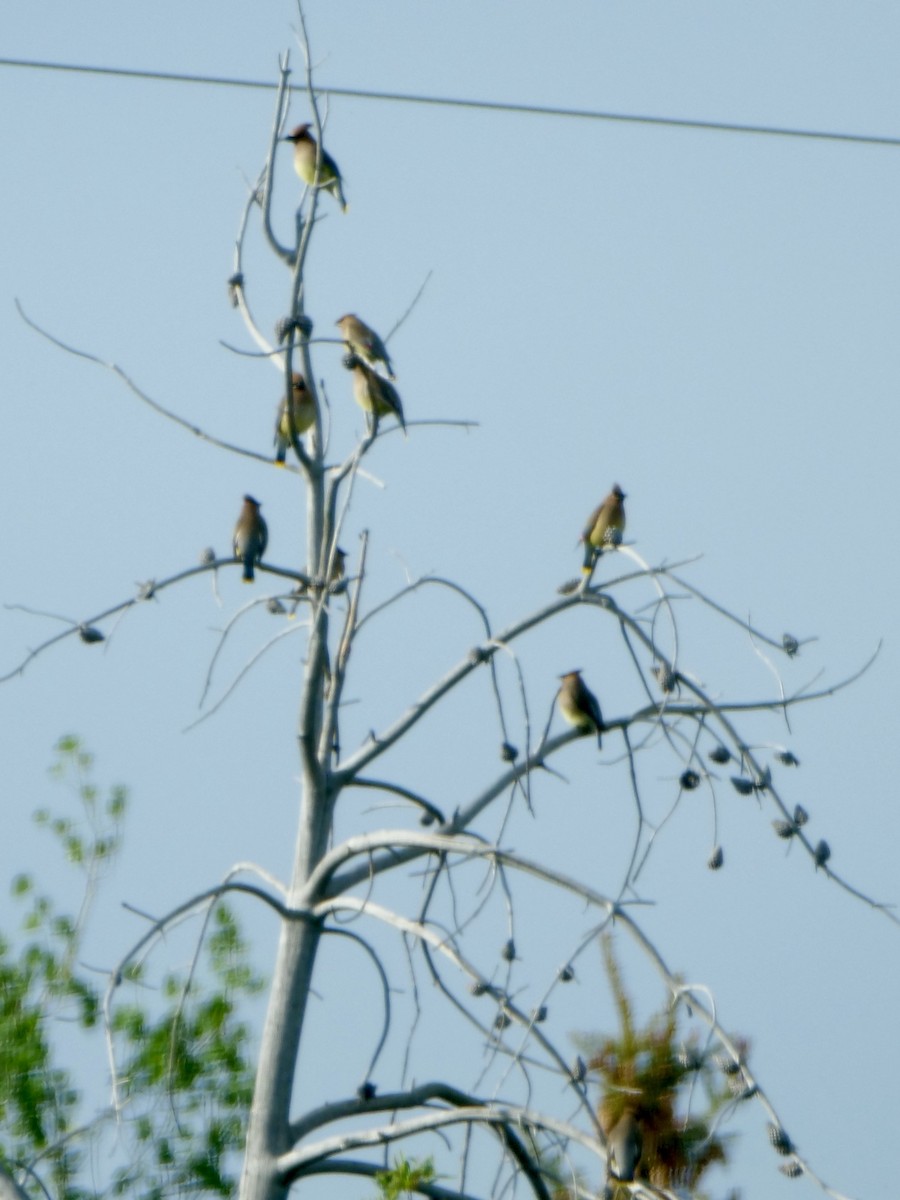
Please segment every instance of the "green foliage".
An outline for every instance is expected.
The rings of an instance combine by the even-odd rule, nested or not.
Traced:
[[[433,1161],[430,1157],[423,1160],[410,1160],[403,1158],[396,1159],[391,1169],[375,1173],[375,1179],[384,1200],[398,1200],[403,1194],[414,1194],[422,1183],[428,1183],[437,1179]]]
[[[636,1116],[643,1138],[643,1150],[637,1176],[660,1188],[680,1188],[700,1197],[696,1187],[711,1165],[727,1161],[727,1140],[715,1132],[714,1118],[723,1105],[735,1099],[724,1084],[719,1083],[714,1065],[691,1044],[685,1045],[679,1040],[676,1010],[670,1006],[641,1028],[635,1026],[632,1002],[626,993],[610,937],[603,938],[604,959],[621,1028],[616,1036],[582,1038],[589,1072],[600,1076],[602,1093],[598,1114],[602,1128],[608,1133],[628,1109]],[[629,1189],[620,1187],[612,1195],[626,1197]]]
[[[115,994],[118,1000],[127,989],[131,996],[112,1007],[112,1031],[120,1083],[118,1124],[109,1112],[79,1127],[82,1098],[61,1060],[77,1032],[93,1041],[88,1051],[107,1061],[99,1034],[100,994],[77,960],[98,879],[117,854],[129,796],[121,785],[103,793],[92,780],[93,758],[74,736],[59,740],[51,775],[69,786],[81,809],[77,816],[40,810],[34,820],[57,840],[66,861],[83,876],[83,898],[77,917],[61,911],[27,873],[18,875],[10,890],[23,909],[19,937],[0,935],[0,1159],[29,1193],[57,1200],[99,1200],[100,1196],[124,1194],[146,1200],[179,1192],[230,1196],[236,1188],[230,1169],[240,1148],[252,1087],[248,1028],[235,1016],[238,1001],[263,986],[247,965],[247,949],[234,916],[220,903],[209,915],[202,960],[188,978],[167,974],[157,988],[147,983],[147,962],[128,964]],[[96,1148],[108,1131],[111,1139],[105,1153],[95,1153],[87,1173],[85,1149],[90,1141]],[[112,1162],[110,1181],[97,1180],[97,1163]]]
[[[177,1190],[230,1196],[236,1182],[229,1170],[230,1157],[242,1147],[245,1116],[252,1096],[252,1064],[247,1055],[248,1029],[235,1016],[235,1000],[259,990],[261,983],[246,965],[246,948],[233,915],[221,904],[213,913],[214,928],[204,947],[214,986],[201,995],[181,976],[166,975],[159,990],[165,1003],[159,1012],[150,1014],[145,1001],[116,1005],[113,1016],[123,1100],[141,1149],[138,1160],[119,1172],[113,1191],[148,1198]]]
[[[86,1032],[96,1026],[100,1000],[95,986],[76,968],[77,956],[98,870],[118,849],[118,826],[127,804],[124,789],[114,789],[115,801],[102,808],[96,788],[86,776],[93,760],[72,736],[59,741],[52,775],[73,785],[82,809],[81,821],[66,817],[53,818],[46,808],[35,813],[35,822],[55,835],[67,860],[86,874],[84,899],[78,918],[57,911],[53,898],[40,892],[29,874],[20,874],[12,881],[11,892],[16,901],[27,905],[21,920],[22,937],[17,946],[0,936],[0,1159],[14,1169],[17,1164],[39,1162],[39,1175],[51,1194],[62,1197],[81,1197],[75,1181],[83,1159],[72,1133],[80,1101],[68,1071],[56,1064],[57,1054],[52,1035],[53,1023],[64,1022]]]

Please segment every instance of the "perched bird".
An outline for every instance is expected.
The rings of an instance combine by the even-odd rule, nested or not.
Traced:
[[[339,547],[335,547],[331,568],[328,578],[328,591],[336,593],[346,589],[342,582],[345,573],[346,553]],[[293,619],[302,600],[309,598],[311,590],[316,593],[322,589],[320,585],[307,580],[298,583],[292,591],[291,596],[292,603],[288,615],[289,619]]]
[[[297,174],[306,185],[319,187],[333,195],[341,207],[342,211],[346,211],[347,204],[343,194],[341,173],[334,159],[325,151],[324,146],[320,149],[315,139],[310,133],[310,124],[304,124],[296,126],[291,133],[282,139],[294,143],[294,167]],[[317,158],[319,164],[318,177],[316,171]]]
[[[266,523],[260,512],[260,504],[251,495],[244,495],[242,509],[234,529],[233,544],[235,558],[243,561],[243,572],[242,577],[245,582],[254,582],[254,564],[260,562],[267,546],[268,531]]]
[[[333,559],[328,581],[330,585],[334,585],[340,582],[344,578],[346,563],[346,552],[339,547],[335,547]]]
[[[595,696],[584,683],[579,670],[573,670],[560,676],[562,681],[558,694],[558,706],[561,713],[566,720],[584,733],[596,731],[598,747],[602,747],[603,720],[599,704]]]
[[[340,329],[345,343],[349,351],[363,359],[368,363],[374,365],[380,362],[385,366],[389,379],[395,380],[396,378],[387,350],[380,336],[354,314],[346,314],[335,323]]]
[[[314,423],[316,414],[315,403],[302,375],[296,372],[292,376],[291,412],[293,420],[294,432],[298,437],[307,431]],[[278,466],[284,466],[288,447],[291,443],[291,431],[286,400],[282,398],[277,411],[274,442],[276,452],[275,461]]]
[[[353,373],[353,391],[355,400],[365,412],[373,414],[376,432],[380,417],[393,414],[398,420],[406,436],[406,427],[400,397],[393,385],[365,364],[358,355],[352,354],[344,358],[344,365]]]
[[[609,1168],[616,1179],[621,1182],[632,1182],[641,1157],[643,1142],[641,1130],[634,1113],[627,1108],[608,1135],[607,1146]]]
[[[617,546],[620,542],[625,528],[625,519],[624,504],[625,495],[618,484],[614,484],[611,491],[591,515],[581,536],[585,549],[583,574],[590,575],[597,560],[605,548]]]

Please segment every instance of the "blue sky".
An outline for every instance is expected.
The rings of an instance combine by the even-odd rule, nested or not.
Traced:
[[[370,530],[369,606],[428,570],[463,582],[486,606],[497,629],[548,601],[578,566],[577,532],[614,479],[628,492],[628,537],[650,563],[703,556],[687,570],[692,582],[775,636],[817,637],[783,672],[786,688],[847,677],[886,639],[875,667],[850,689],[751,734],[792,746],[802,767],[781,777],[788,801],[805,805],[845,877],[878,900],[898,900],[898,751],[893,729],[897,571],[886,538],[896,506],[900,149],[335,97],[329,102],[327,144],[343,169],[351,209],[345,218],[325,199],[307,273],[309,308],[321,337],[350,309],[386,333],[431,273],[422,299],[390,344],[408,418],[472,418],[476,431],[421,429],[380,443],[367,465],[385,486],[359,483],[341,542],[354,556],[362,529]],[[110,373],[61,353],[22,324],[12,300],[61,339],[119,364],[154,398],[219,436],[267,453],[280,380],[269,364],[228,352],[219,342],[250,346],[224,291],[247,184],[264,161],[273,109],[272,93],[1,68],[5,188],[0,350],[5,367],[0,487],[7,519],[1,600],[83,619],[193,563],[207,544],[225,553],[243,491],[264,501],[273,563],[302,562],[306,524],[296,477],[215,450],[148,411]],[[233,571],[219,578],[219,606],[205,577],[126,617],[105,647],[63,643],[0,689],[6,741],[0,879],[41,862],[47,847],[30,829],[31,810],[63,799],[45,777],[56,737],[75,730],[96,753],[101,776],[134,789],[124,862],[108,885],[93,958],[110,961],[137,935],[119,900],[160,912],[249,858],[282,875],[289,869],[297,793],[293,736],[303,634],[280,641],[217,714],[189,733],[218,631],[248,596]],[[892,4],[665,4],[331,3],[306,6],[321,85],[894,136],[900,93],[896,64],[900,16]],[[642,919],[670,965],[713,988],[724,1025],[752,1036],[754,1067],[800,1148],[835,1189],[866,1200],[893,1195],[900,1155],[894,1132],[900,1048],[888,1022],[900,999],[897,927],[828,883],[771,835],[772,811],[719,790],[723,872],[709,873],[710,806],[683,802],[657,842],[641,881]],[[4,56],[268,80],[285,48],[299,70],[294,6],[163,2],[141,11],[115,4],[8,6],[0,18]],[[516,811],[511,836],[521,852],[541,851],[609,891],[618,885],[636,819],[615,738],[601,756],[579,742],[556,763],[569,781],[538,780],[535,819]],[[470,613],[444,593],[409,598],[358,640],[342,734],[346,747],[390,720],[480,636]],[[451,808],[495,773],[496,744],[480,684],[450,704],[448,737],[435,720],[388,767]],[[623,714],[640,696],[615,632],[577,613],[520,647],[531,703],[544,720],[560,671],[579,664],[609,714]],[[681,660],[716,696],[771,696],[774,680],[745,634],[683,604]],[[733,1179],[750,1200],[810,1187],[778,1176],[759,1111],[746,1109]],[[266,330],[286,309],[290,280],[253,233],[248,241],[248,292]],[[335,346],[321,346],[315,365],[331,396],[335,445],[347,449],[362,426]],[[0,623],[2,671],[60,626],[8,610]],[[216,677],[216,695],[278,626],[260,612],[243,621]],[[674,763],[648,755],[644,799],[658,817],[674,799]],[[604,1003],[584,980],[555,1032],[592,1028]],[[286,239],[299,192],[286,155],[278,163],[275,221]],[[401,809],[368,813],[366,796],[341,813],[339,831],[411,820]],[[534,908],[535,963],[560,935]],[[272,927],[247,912],[265,968]],[[297,94],[291,120],[308,115]]]

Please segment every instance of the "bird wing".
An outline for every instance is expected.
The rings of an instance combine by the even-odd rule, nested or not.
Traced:
[[[593,541],[593,534],[603,512],[604,504],[601,503],[592,513],[585,527],[581,538],[586,541]]]
[[[582,698],[584,708],[587,712],[599,731],[603,726],[603,721],[602,714],[599,703],[595,695],[586,687],[583,687]]]

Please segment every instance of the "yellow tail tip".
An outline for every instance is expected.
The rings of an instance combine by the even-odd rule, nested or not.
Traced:
[[[274,460],[274,465],[279,468],[285,468],[285,462],[280,460]]]

